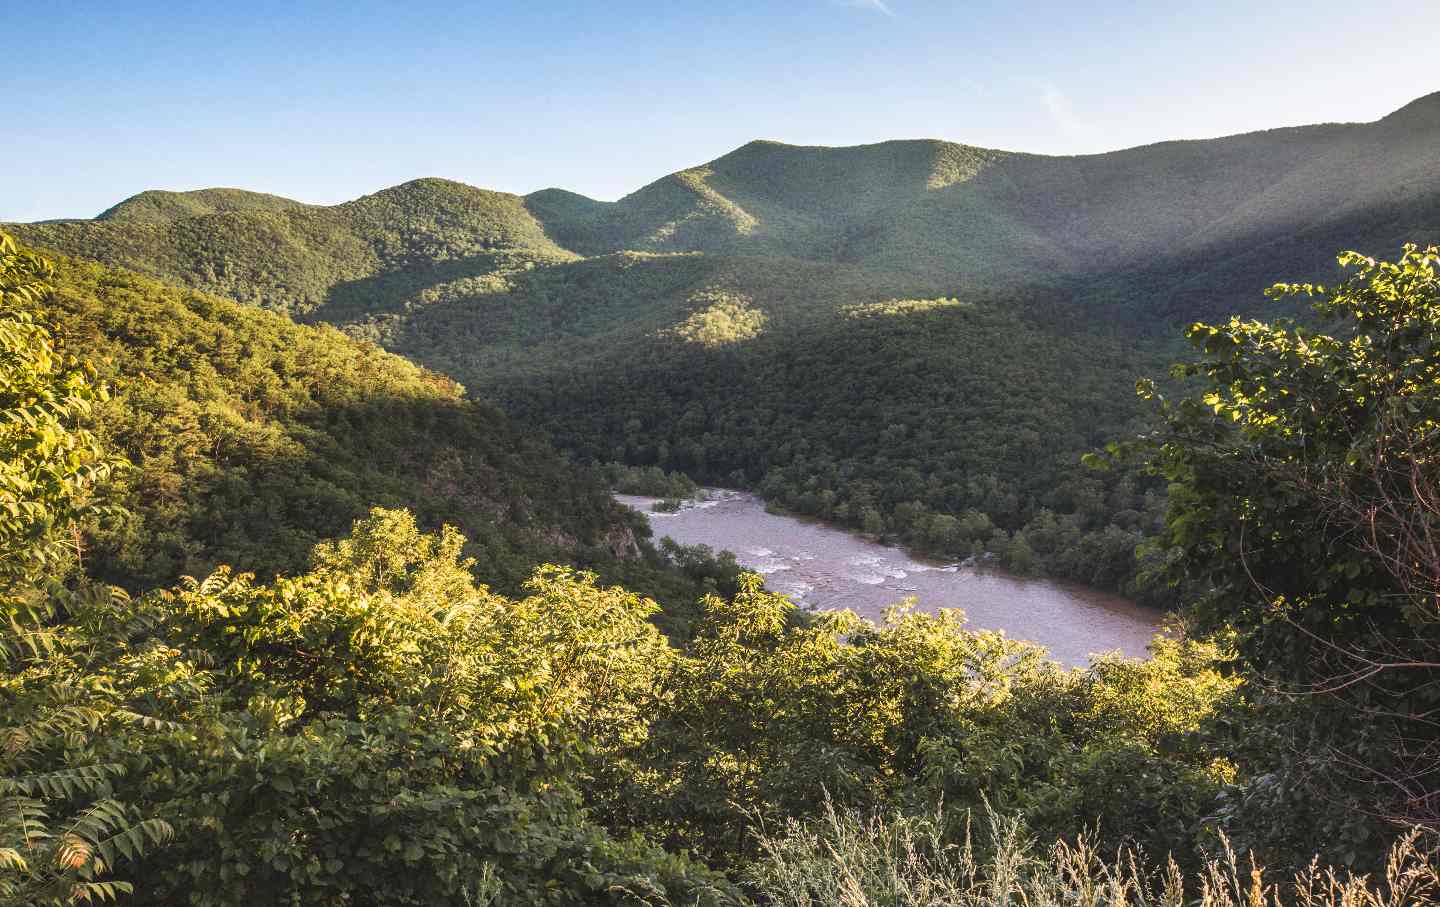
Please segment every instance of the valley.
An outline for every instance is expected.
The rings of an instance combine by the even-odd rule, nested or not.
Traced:
[[[1051,657],[1070,667],[1087,667],[1094,653],[1119,652],[1126,657],[1142,658],[1157,631],[1161,613],[1076,585],[1010,575],[998,567],[974,563],[950,564],[918,558],[902,549],[885,546],[816,522],[767,512],[755,495],[721,489],[703,489],[701,499],[686,501],[677,512],[657,512],[653,508],[659,499],[626,494],[616,499],[648,517],[656,539],[669,538],[680,544],[733,552],[741,566],[765,577],[767,587],[790,598],[803,608],[848,609],[867,619],[882,623],[889,608],[911,598],[916,610],[933,613],[941,608],[961,608],[973,630],[990,630],[1045,646]]]
[[[87,221],[8,225],[24,240],[341,329],[455,379],[585,464],[616,461],[682,471],[701,482],[748,488],[784,507],[955,560],[988,550],[1016,573],[1040,573],[1168,605],[1132,552],[1160,524],[1164,487],[1139,474],[1082,470],[1081,456],[1142,427],[1146,407],[1131,392],[1137,378],[1160,374],[1185,353],[1179,330],[1197,318],[1301,313],[1266,302],[1261,290],[1286,275],[1333,276],[1336,250],[1391,255],[1403,240],[1440,236],[1440,94],[1425,96],[1374,123],[1317,125],[1069,158],[1010,153],[935,141],[898,141],[851,148],[813,148],[757,140],[705,164],[664,177],[612,203],[554,189],[518,196],[427,177],[330,207],[231,189],[141,192]]]
[[[1074,156],[1050,156],[924,139],[827,148],[756,140],[606,202],[557,188],[517,195],[427,176],[329,206],[235,188],[141,191],[88,218],[0,226],[0,907],[106,902],[217,907],[279,904],[804,907],[1018,903],[1416,905],[1438,904],[1440,611],[1440,92],[1366,123],[1320,124]]]

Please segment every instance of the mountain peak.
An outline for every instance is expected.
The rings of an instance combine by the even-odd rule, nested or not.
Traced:
[[[561,200],[582,203],[586,202],[599,203],[596,199],[591,198],[580,193],[557,187],[546,187],[527,194],[526,199],[541,199],[561,201]]]
[[[209,214],[239,212],[278,211],[306,207],[304,203],[280,196],[234,188],[218,187],[188,191],[146,190],[124,200],[97,215],[96,220],[139,223],[160,223]]]
[[[486,193],[491,191],[459,181],[437,176],[426,176],[413,179],[380,190],[367,197],[419,197],[442,196],[460,196],[478,193]]]
[[[940,139],[916,138],[912,139],[889,139],[876,142],[847,145],[817,145],[797,144],[768,139],[754,139],[738,147],[717,159],[722,160],[755,152],[823,153],[830,152],[840,155],[854,155],[887,150],[914,149],[935,149],[954,144]]]
[[[524,200],[513,194],[486,189],[458,181],[429,175],[389,187],[342,204],[340,208],[349,210],[380,209],[426,216],[484,209],[518,209]]]

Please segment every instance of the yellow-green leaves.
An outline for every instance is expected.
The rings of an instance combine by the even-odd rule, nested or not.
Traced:
[[[692,294],[689,302],[706,306],[695,311],[682,322],[664,333],[688,343],[708,348],[720,347],[756,338],[762,332],[769,318],[764,311],[756,307],[750,297],[714,289],[705,289]]]
[[[97,510],[94,492],[122,462],[104,454],[93,435],[79,425],[94,403],[105,399],[104,390],[93,383],[93,371],[58,348],[50,327],[38,316],[35,307],[48,290],[53,269],[47,260],[17,249],[9,237],[0,232],[0,614],[8,614],[28,588],[63,575],[79,551],[72,529],[81,518]]]

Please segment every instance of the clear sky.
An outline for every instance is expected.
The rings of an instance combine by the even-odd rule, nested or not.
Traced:
[[[624,0],[496,2],[174,2],[54,0],[5,17],[0,220],[88,217],[138,190],[235,186],[331,204],[420,176],[442,176],[484,187],[522,193],[554,185],[612,200],[674,170],[712,159],[752,139],[835,145],[924,137],[1051,154],[1097,152],[1173,138],[1209,137],[1277,126],[1373,120],[1440,86],[1431,0],[1351,2],[991,2],[979,0]]]

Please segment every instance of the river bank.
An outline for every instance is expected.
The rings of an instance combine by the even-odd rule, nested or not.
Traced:
[[[1016,576],[990,566],[947,564],[929,560],[816,521],[767,512],[761,499],[751,493],[707,488],[708,500],[685,502],[677,512],[652,511],[656,498],[616,494],[616,499],[646,515],[657,538],[667,536],[684,545],[705,544],[716,550],[732,550],[740,564],[765,576],[768,587],[791,597],[798,605],[818,609],[850,609],[872,620],[882,620],[886,607],[913,596],[919,609],[962,608],[975,628],[1004,630],[1008,635],[1039,642],[1062,664],[1084,666],[1092,653],[1115,651],[1142,658],[1163,614],[1111,594],[1051,580]]]

